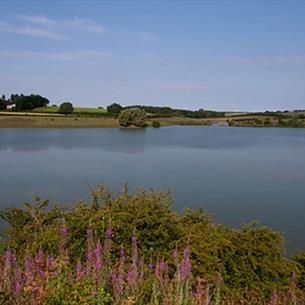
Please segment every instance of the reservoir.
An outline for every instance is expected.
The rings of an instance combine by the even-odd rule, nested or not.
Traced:
[[[173,209],[180,211],[187,207],[204,209],[208,213],[218,222],[237,227],[244,223],[256,220],[283,233],[288,242],[289,250],[305,249],[305,129],[203,127],[205,126],[176,126],[157,129],[148,128],[144,129],[0,129],[0,209],[20,205],[24,202],[33,202],[36,196],[45,199],[50,199],[51,203],[87,200],[92,189],[99,184],[121,189],[124,183],[128,182],[131,189],[140,187],[171,191],[173,199]]]

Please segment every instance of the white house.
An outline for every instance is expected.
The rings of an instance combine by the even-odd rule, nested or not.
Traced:
[[[14,104],[9,104],[11,105],[7,105],[7,109],[11,110],[14,109],[15,109],[16,105]]]

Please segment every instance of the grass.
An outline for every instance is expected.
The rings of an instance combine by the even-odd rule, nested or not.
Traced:
[[[151,125],[152,121],[159,121],[161,124],[161,126],[181,125],[209,125],[211,124],[207,121],[203,119],[197,119],[181,117],[170,117],[166,118],[162,117],[163,118],[156,118],[148,120],[148,124]]]
[[[48,116],[42,116],[26,115],[22,116],[6,115],[0,116],[0,127],[5,128],[68,128],[104,128],[119,127],[118,121],[116,119],[108,117],[87,117],[59,116],[54,114],[52,117],[49,112]]]
[[[100,109],[99,108],[83,107],[75,107],[73,113],[76,114],[103,114],[107,112],[104,108]],[[59,106],[50,106],[46,107],[42,107],[36,108],[31,112],[40,113],[57,113],[59,109]]]
[[[85,107],[75,107],[73,114],[66,116],[58,113],[59,106],[44,107],[36,108],[30,112],[12,112],[4,111],[0,112],[0,127],[7,128],[19,127],[30,128],[95,128],[120,127],[118,119],[107,116],[107,111],[104,109]],[[281,124],[279,124],[279,119],[271,115],[260,115],[250,114],[246,115],[241,114],[215,118],[196,119],[178,116],[174,117],[158,117],[150,118],[148,115],[147,124],[150,128],[153,121],[158,121],[163,126],[183,125],[190,126],[200,126],[217,124],[234,126],[239,127],[305,127],[305,119],[298,119],[294,113],[296,122],[290,122],[293,118],[291,114],[283,119]],[[271,124],[267,125],[258,123],[270,120]]]

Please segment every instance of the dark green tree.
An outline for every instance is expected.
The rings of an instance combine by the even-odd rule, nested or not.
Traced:
[[[0,110],[2,110],[6,109],[7,105],[7,103],[5,99],[1,98],[0,99]]]
[[[34,94],[26,96],[27,95],[20,94],[22,95],[11,95],[10,103],[16,105],[16,110],[18,111],[31,110],[38,107],[45,107],[49,103],[48,99],[39,95],[34,95]]]
[[[114,103],[108,106],[107,107],[107,111],[109,114],[109,115],[117,117],[119,115],[123,108],[120,104]]]
[[[119,122],[121,126],[125,127],[129,127],[133,126],[138,127],[145,127],[146,125],[146,115],[145,111],[138,108],[130,108],[122,111],[119,116]]]
[[[58,113],[64,114],[67,115],[73,113],[74,109],[73,104],[69,102],[65,102],[61,104],[59,108]]]

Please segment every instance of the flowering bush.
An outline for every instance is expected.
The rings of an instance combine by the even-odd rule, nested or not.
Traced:
[[[146,263],[138,253],[138,242],[135,229],[131,238],[131,246],[132,250],[131,257],[127,257],[122,246],[119,250],[118,257],[115,261],[111,256],[114,232],[110,224],[102,240],[100,236],[96,236],[91,226],[87,228],[86,255],[85,260],[78,260],[76,264],[71,263],[67,249],[68,231],[63,221],[60,231],[60,241],[58,247],[58,255],[54,256],[41,249],[34,255],[26,253],[18,260],[12,250],[8,249],[1,258],[0,287],[1,304],[9,305],[38,304],[55,305],[76,305],[80,304],[87,305],[105,305],[109,304],[124,305],[198,305],[239,304],[238,300],[222,297],[222,279],[220,273],[216,282],[212,283],[206,278],[196,278],[192,275],[191,250],[188,245],[181,254],[176,247],[172,255],[176,265],[174,274],[170,276],[168,263],[162,258],[155,262]],[[304,299],[298,299],[294,276],[288,290],[280,292],[275,291],[269,303],[253,298],[251,304],[268,304],[273,305],[304,304]]]
[[[302,304],[302,290],[304,292],[305,256],[301,254],[292,260],[285,255],[284,239],[279,233],[269,228],[252,223],[237,229],[214,223],[205,212],[187,209],[181,214],[171,211],[171,198],[167,193],[140,190],[130,193],[127,186],[121,194],[115,195],[102,187],[92,192],[92,203],[78,203],[71,206],[58,205],[50,208],[47,202],[38,200],[35,204],[26,204],[21,208],[13,208],[3,211],[0,215],[7,223],[6,229],[0,232],[5,234],[0,244],[0,304],[110,304],[161,305],[268,304],[287,304],[289,298],[295,304]]]

